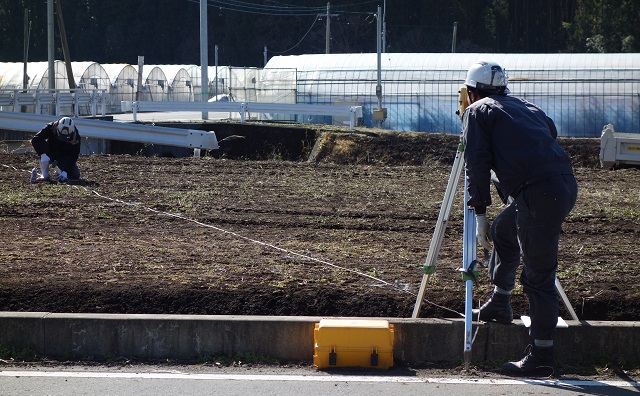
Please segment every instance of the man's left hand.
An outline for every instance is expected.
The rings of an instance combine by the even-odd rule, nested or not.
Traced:
[[[477,240],[484,249],[491,251],[492,249],[490,229],[486,214],[476,215],[476,234]]]
[[[58,182],[63,182],[67,180],[67,173],[66,171],[62,171],[59,175],[57,179]]]

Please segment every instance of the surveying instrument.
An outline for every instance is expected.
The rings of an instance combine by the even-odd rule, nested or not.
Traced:
[[[463,229],[463,251],[462,266],[459,270],[465,283],[465,305],[464,316],[465,320],[464,333],[464,344],[463,353],[465,364],[465,370],[469,370],[471,360],[473,339],[472,322],[473,284],[478,278],[477,263],[475,209],[467,205],[468,199],[468,183],[465,171],[464,194]],[[418,318],[428,283],[431,277],[436,272],[436,260],[441,246],[464,163],[464,142],[461,136],[438,217],[425,262],[422,268],[424,274],[421,283],[414,308],[412,318]],[[467,87],[463,85],[459,90],[458,107],[456,113],[461,119],[465,110],[469,105]],[[579,320],[556,276],[555,286],[573,320]],[[526,316],[520,317],[527,328],[530,326],[530,318]],[[559,316],[557,327],[568,327],[565,321]],[[494,247],[490,256],[496,255]],[[485,257],[490,252],[485,251]]]

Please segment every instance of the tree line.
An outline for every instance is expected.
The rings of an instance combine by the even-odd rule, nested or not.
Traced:
[[[385,5],[385,52],[468,52],[529,53],[640,52],[640,25],[636,21],[640,13],[640,0],[398,0],[331,0],[328,14],[326,0],[289,0],[236,0],[230,1],[208,0],[208,23],[209,65],[214,63],[214,47],[218,46],[218,64],[223,65],[263,67],[266,47],[266,56],[325,53],[328,21],[330,33],[330,52],[335,53],[368,53],[377,51],[377,7]],[[139,55],[145,56],[145,64],[200,64],[200,0],[60,0],[71,59],[75,61],[95,61],[101,63],[136,63]],[[0,0],[0,62],[20,62],[24,60],[25,19],[28,27],[28,61],[47,61],[47,0]],[[56,21],[55,59],[63,59],[60,31]]]

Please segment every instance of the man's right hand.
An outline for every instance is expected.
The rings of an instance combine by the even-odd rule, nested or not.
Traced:
[[[491,251],[492,249],[492,241],[489,224],[485,213],[481,215],[476,215],[476,236],[477,240],[484,249]]]

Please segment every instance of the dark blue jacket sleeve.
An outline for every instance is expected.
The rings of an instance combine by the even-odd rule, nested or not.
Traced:
[[[468,184],[467,189],[469,196],[467,203],[470,206],[475,208],[477,214],[483,214],[491,203],[490,185],[491,177],[490,171],[493,160],[493,155],[491,146],[490,127],[491,108],[480,106],[476,106],[467,108],[463,116],[463,140],[465,144],[465,149],[464,154],[466,174]]]
[[[31,142],[34,149],[38,155],[41,155],[48,152],[49,150],[48,140],[53,137],[53,123],[48,123],[32,138]]]

